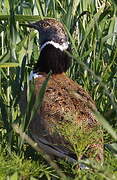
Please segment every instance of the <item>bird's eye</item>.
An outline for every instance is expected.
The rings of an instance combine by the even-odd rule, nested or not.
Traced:
[[[47,23],[43,23],[43,27],[46,28],[50,27],[50,24],[46,22]]]

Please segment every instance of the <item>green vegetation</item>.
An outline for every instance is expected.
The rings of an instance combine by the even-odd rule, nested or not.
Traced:
[[[88,0],[86,1],[80,0],[3,0],[0,3],[0,180],[8,179],[12,180],[17,179],[29,179],[33,180],[40,179],[63,179],[61,174],[64,173],[64,179],[72,179],[79,180],[92,179],[112,180],[117,179],[117,97],[117,4],[116,0]],[[55,18],[63,22],[67,31],[71,43],[73,63],[68,73],[69,76],[83,86],[91,95],[95,101],[98,109],[101,114],[97,113],[96,114],[97,119],[103,124],[104,130],[105,157],[103,166],[95,163],[97,162],[83,162],[88,163],[89,169],[80,170],[74,165],[62,160],[55,161],[53,165],[49,159],[44,157],[42,152],[37,152],[25,141],[18,135],[12,125],[15,123],[21,129],[27,133],[27,128],[30,117],[32,117],[36,111],[37,103],[33,104],[33,82],[31,85],[28,79],[31,70],[39,55],[38,37],[36,32],[25,27],[20,26],[20,23],[25,23],[38,20],[44,17],[50,17]],[[26,111],[23,116],[20,112],[18,103],[20,98],[20,92],[25,83],[28,88],[27,94],[28,98],[28,105]],[[38,103],[41,105],[47,80],[41,90]],[[78,154],[82,154],[82,147],[78,149]],[[81,139],[88,141],[82,133]],[[55,165],[58,164],[59,168]],[[63,133],[68,133],[64,131]]]

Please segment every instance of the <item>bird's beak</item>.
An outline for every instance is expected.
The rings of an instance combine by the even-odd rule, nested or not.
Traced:
[[[39,27],[38,27],[36,23],[30,23],[28,24],[20,24],[20,26],[23,26],[36,29],[37,31]]]

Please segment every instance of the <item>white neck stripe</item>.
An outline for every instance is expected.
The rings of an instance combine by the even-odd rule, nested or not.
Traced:
[[[60,45],[60,44],[53,41],[49,41],[45,42],[40,48],[40,51],[42,51],[46,45],[50,44],[54,46],[56,48],[60,49],[62,51],[66,50],[68,48],[69,42],[64,43]]]

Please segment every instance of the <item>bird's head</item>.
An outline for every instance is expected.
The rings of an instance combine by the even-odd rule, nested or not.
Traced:
[[[66,71],[68,68],[70,64],[70,60],[67,56],[67,54],[63,51],[68,50],[69,50],[69,44],[67,35],[64,28],[63,24],[58,21],[54,19],[48,18],[49,19],[45,19],[35,22],[36,23],[25,24],[25,26],[36,29],[39,33],[39,41],[41,53],[40,54],[39,60],[37,64],[37,69],[39,69],[39,71],[43,71],[47,73],[51,70],[55,74],[61,73]]]
[[[27,24],[27,26],[35,29],[38,30],[39,34],[40,47],[41,47],[47,42],[54,42],[56,44],[58,43],[61,47],[61,49],[66,50],[68,47],[68,43],[69,45],[67,35],[63,26],[60,22],[54,19],[49,18],[47,19],[41,20],[36,22],[36,23]]]

